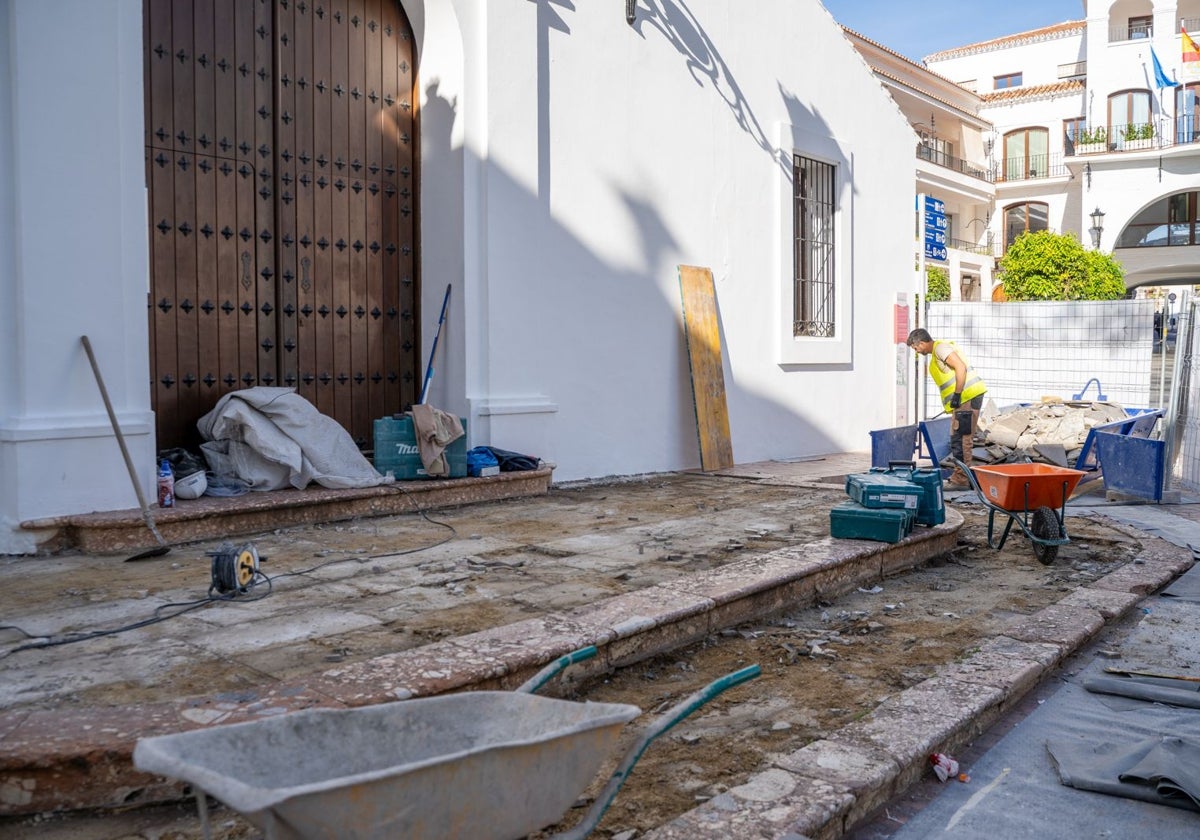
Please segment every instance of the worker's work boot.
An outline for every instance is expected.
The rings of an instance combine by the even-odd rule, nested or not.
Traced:
[[[967,476],[961,468],[956,465],[953,472],[948,481],[949,486],[956,489],[965,489],[971,487],[970,482]],[[972,462],[972,454],[969,447],[969,441],[964,441],[964,451],[961,461],[969,470]]]

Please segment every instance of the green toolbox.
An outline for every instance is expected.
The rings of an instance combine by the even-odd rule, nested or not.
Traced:
[[[847,495],[856,502],[868,508],[881,509],[897,509],[906,510],[916,514],[925,495],[924,489],[911,481],[907,477],[887,472],[871,472],[847,475],[845,488]]]
[[[416,439],[413,421],[410,413],[376,419],[373,426],[374,446],[374,466],[377,471],[384,474],[391,473],[396,480],[429,479],[422,461]],[[467,476],[467,422],[465,418],[459,418],[465,434],[451,443],[444,451],[449,471],[449,476],[434,476],[434,478],[461,478]]]
[[[831,536],[836,538],[863,539],[894,543],[902,539],[911,532],[915,518],[915,510],[910,510],[891,508],[868,508],[854,501],[846,501],[833,507],[830,512],[830,528]]]
[[[918,469],[914,462],[892,461],[887,469],[874,467],[870,471],[876,474],[885,473],[911,482],[922,489],[923,493],[916,515],[916,524],[931,526],[942,524],[945,520],[942,474],[940,469]]]

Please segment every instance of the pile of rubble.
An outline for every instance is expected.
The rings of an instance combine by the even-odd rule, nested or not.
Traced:
[[[1047,400],[1036,404],[999,409],[989,400],[980,413],[978,427],[975,432],[972,456],[976,463],[1042,462],[1073,468],[1091,428],[1128,417],[1122,406],[1109,402],[1068,402]]]

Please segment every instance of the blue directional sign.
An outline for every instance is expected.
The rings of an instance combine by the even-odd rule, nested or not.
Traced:
[[[924,245],[926,258],[942,261],[947,260],[947,234],[948,224],[945,214],[945,206],[944,202],[930,196],[925,196],[924,203]]]

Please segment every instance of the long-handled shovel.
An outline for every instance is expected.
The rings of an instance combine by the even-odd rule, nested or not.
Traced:
[[[139,481],[123,435],[119,425],[88,337],[84,335],[80,338],[87,355],[115,435],[117,439],[146,524],[158,543],[158,546],[127,558],[126,562],[160,556],[165,554],[171,549],[157,529]]]

